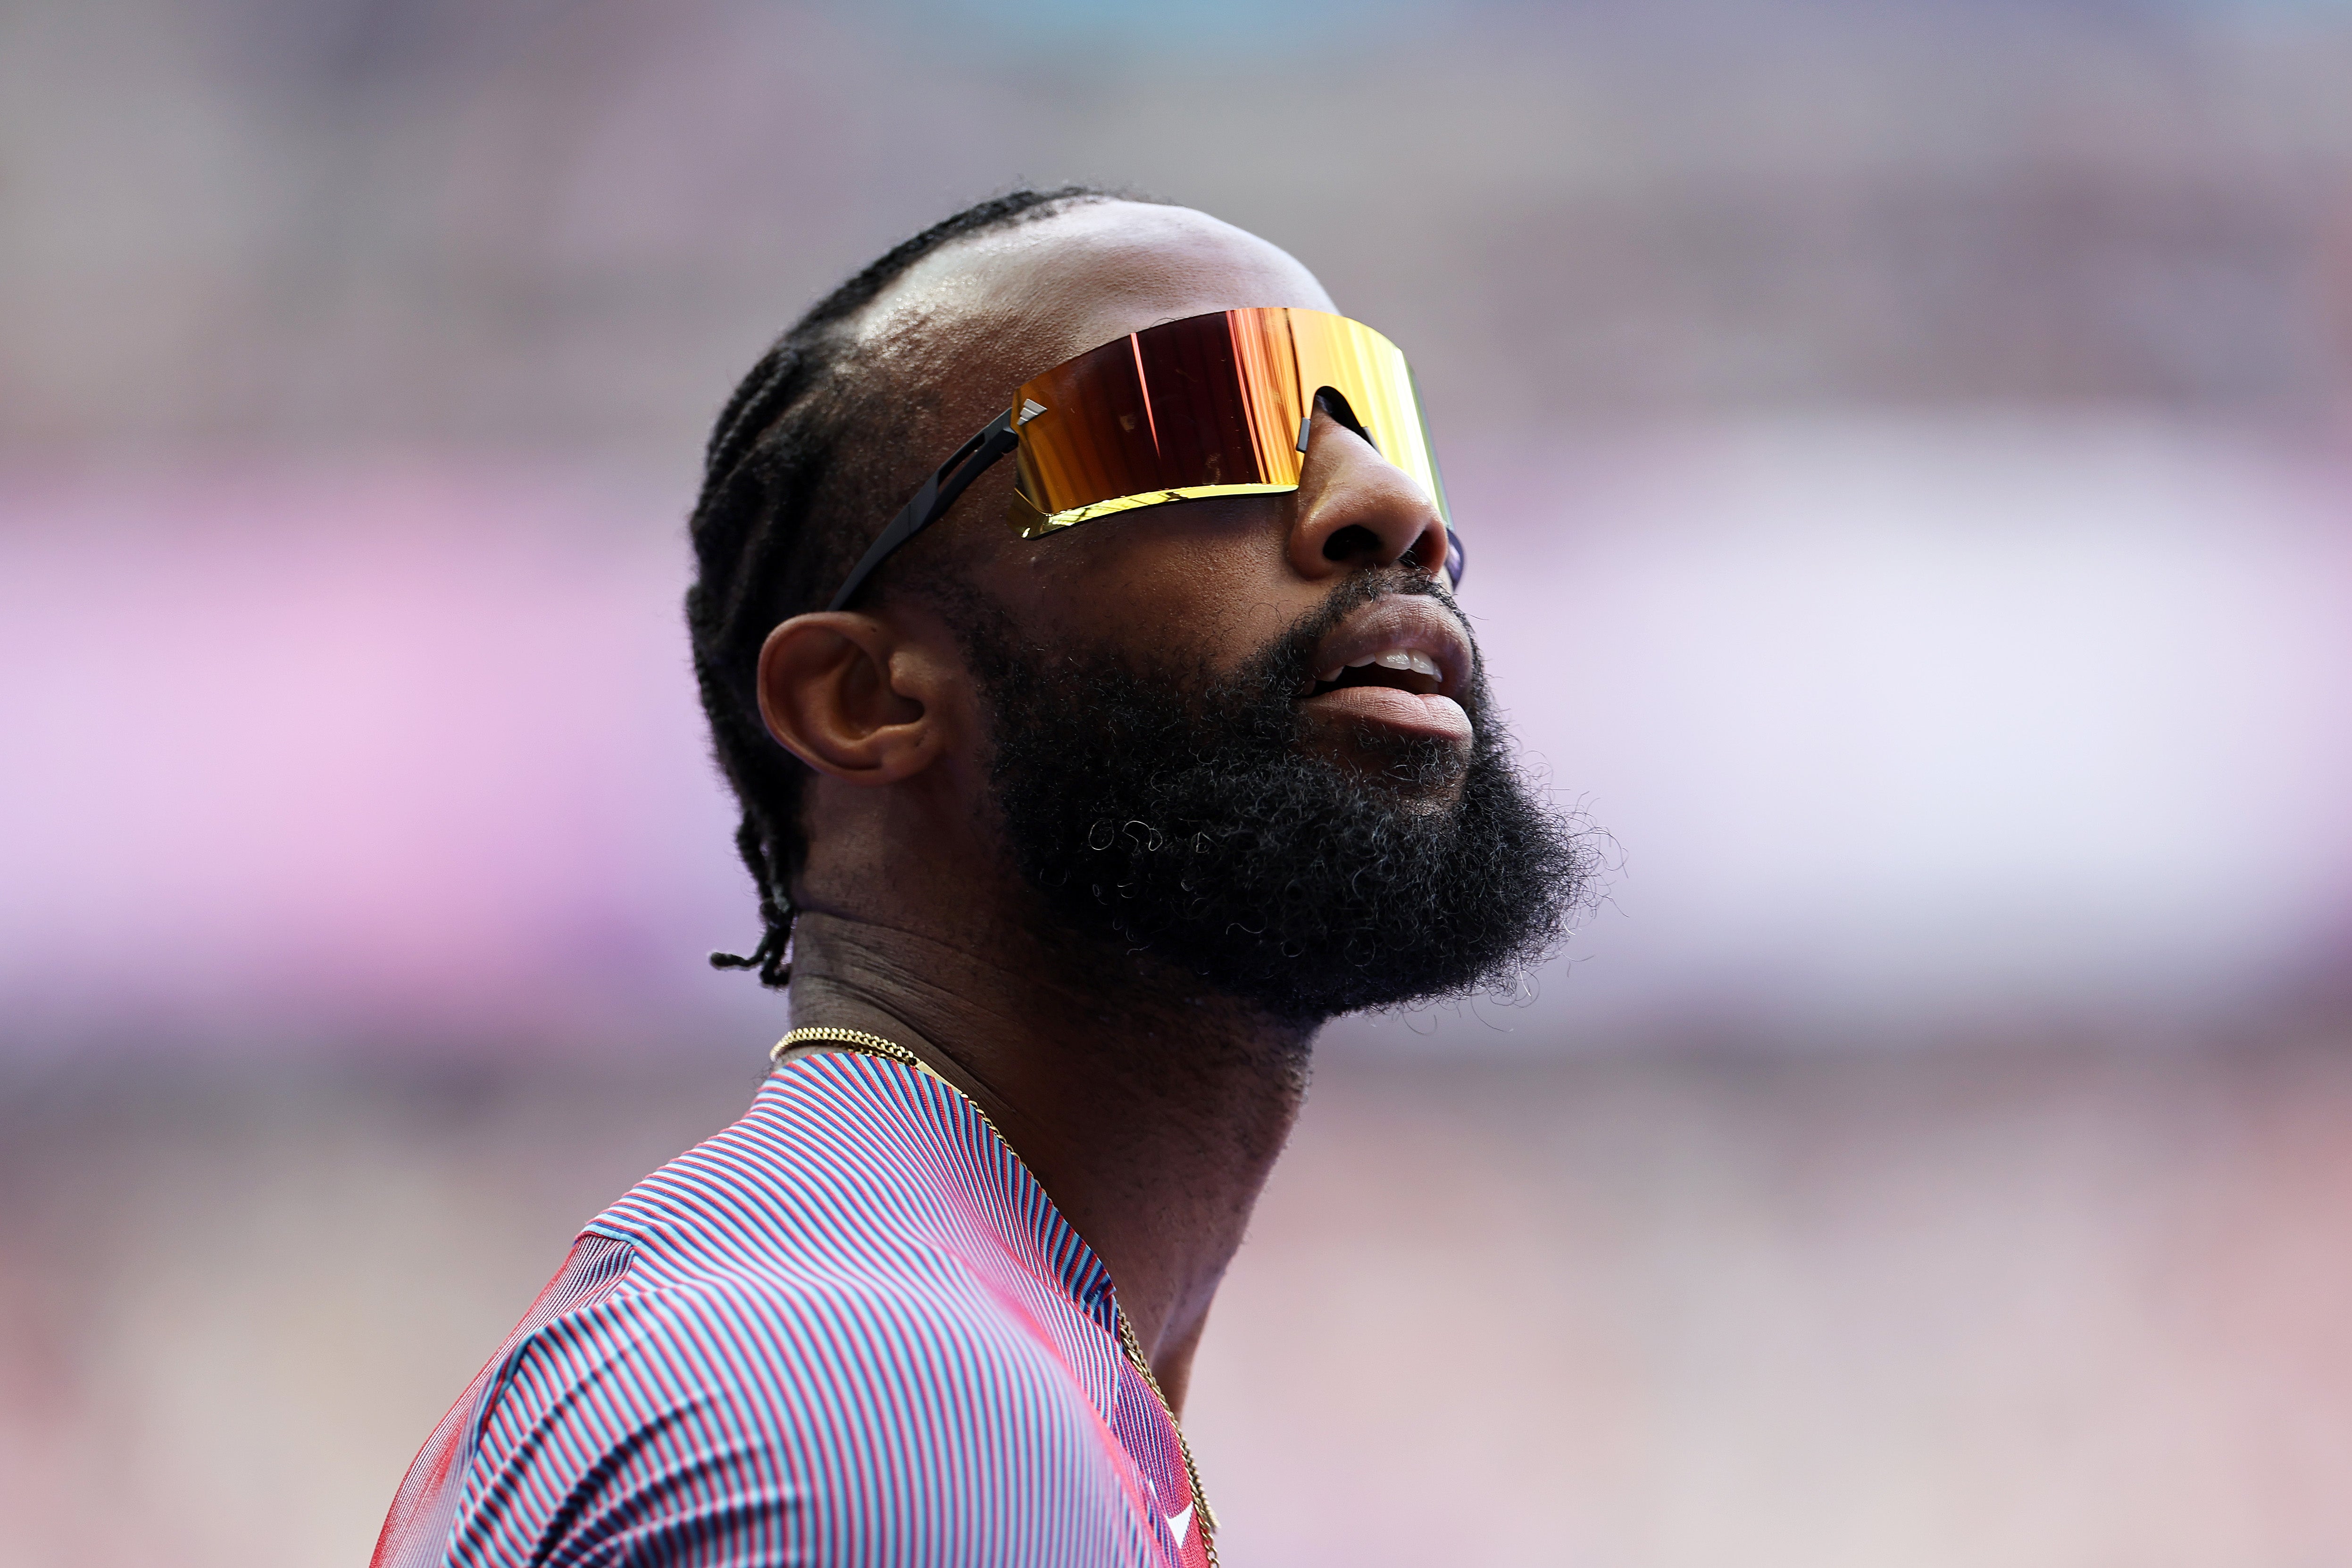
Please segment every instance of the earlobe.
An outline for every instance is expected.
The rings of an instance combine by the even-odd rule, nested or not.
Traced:
[[[762,646],[758,665],[757,693],[761,718],[775,739],[814,769],[846,782],[877,784],[895,782],[922,769],[938,751],[932,713],[925,703],[901,689],[893,673],[903,651],[891,626],[876,617],[845,611],[798,616],[773,627]]]

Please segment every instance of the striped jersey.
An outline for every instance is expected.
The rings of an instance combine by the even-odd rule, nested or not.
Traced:
[[[1107,1270],[971,1103],[932,1075],[870,1056],[832,1052],[792,1061],[766,1081],[745,1118],[652,1175],[581,1233],[563,1268],[428,1439],[402,1485],[379,1540],[373,1568],[846,1564],[1206,1565],[1206,1545],[1173,1425],[1118,1343],[1117,1305]]]

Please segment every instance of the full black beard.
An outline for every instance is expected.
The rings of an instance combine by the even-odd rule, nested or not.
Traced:
[[[1003,616],[966,601],[956,618],[995,726],[992,781],[1012,859],[1069,935],[1170,963],[1217,991],[1286,1022],[1310,1025],[1339,1014],[1507,989],[1555,949],[1583,897],[1591,858],[1568,820],[1537,797],[1517,774],[1479,668],[1462,700],[1476,734],[1467,763],[1451,744],[1364,726],[1358,742],[1378,766],[1332,760],[1307,748],[1296,700],[1318,641],[1350,610],[1387,592],[1437,592],[1417,574],[1366,573],[1232,675],[1138,666],[1105,651],[1022,654]],[[1449,803],[1437,791],[1459,775],[1459,791]]]

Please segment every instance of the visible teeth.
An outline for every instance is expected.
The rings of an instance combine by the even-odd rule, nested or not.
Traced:
[[[1374,666],[1398,671],[1407,671],[1432,678],[1442,679],[1443,672],[1433,658],[1420,650],[1389,649],[1365,655],[1344,665],[1335,665],[1317,672],[1314,678],[1317,683],[1331,683],[1339,679],[1345,669]]]
[[[1417,651],[1393,649],[1385,651],[1364,662],[1376,663],[1382,668],[1435,677],[1441,673],[1433,660],[1424,654]]]

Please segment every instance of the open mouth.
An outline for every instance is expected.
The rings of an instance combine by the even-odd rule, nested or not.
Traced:
[[[1440,738],[1464,747],[1470,743],[1475,728],[1458,700],[1469,682],[1473,657],[1467,637],[1455,616],[1431,596],[1391,595],[1366,606],[1324,637],[1295,696],[1303,706],[1330,721],[1375,725],[1401,733]]]
[[[1410,649],[1385,649],[1319,673],[1302,686],[1299,696],[1312,697],[1344,689],[1359,687],[1384,687],[1423,697],[1439,693],[1444,683],[1443,671],[1428,654]]]

